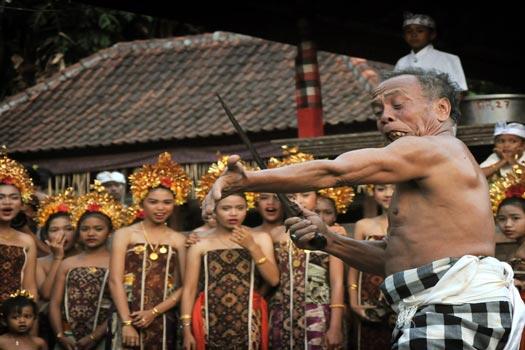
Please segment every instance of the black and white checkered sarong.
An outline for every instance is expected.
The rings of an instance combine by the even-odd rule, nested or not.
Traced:
[[[400,350],[415,349],[503,349],[508,339],[512,323],[512,305],[504,300],[483,303],[452,305],[437,304],[425,305],[418,308],[409,325],[395,328],[392,337],[392,349]],[[445,258],[417,268],[396,273],[387,277],[380,287],[388,303],[394,304],[403,299],[433,287],[447,271],[451,267],[457,262],[458,258]]]

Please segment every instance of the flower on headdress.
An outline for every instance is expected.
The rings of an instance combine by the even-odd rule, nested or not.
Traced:
[[[521,184],[520,184],[509,187],[505,192],[505,196],[509,198],[510,197],[520,197],[524,195],[525,191],[525,185]]]
[[[3,184],[8,185],[14,185],[14,180],[10,177],[6,177],[1,180],[2,185]]]
[[[90,212],[99,212],[101,209],[101,205],[100,205],[97,203],[90,203],[86,209]]]
[[[61,203],[57,206],[56,211],[59,212],[66,213],[70,211],[70,209],[68,205],[64,203]]]
[[[165,187],[170,188],[172,186],[173,182],[173,180],[169,178],[165,177],[160,180],[160,184]]]

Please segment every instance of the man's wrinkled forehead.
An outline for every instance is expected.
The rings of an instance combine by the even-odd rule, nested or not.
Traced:
[[[389,97],[398,96],[403,96],[409,98],[409,94],[406,88],[398,86],[392,86],[380,84],[377,88],[372,91],[371,96],[372,100],[372,104],[383,103],[385,99]]]

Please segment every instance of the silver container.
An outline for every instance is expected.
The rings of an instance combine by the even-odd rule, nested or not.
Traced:
[[[465,97],[461,103],[460,108],[462,114],[459,125],[480,124],[485,124],[494,123],[499,121],[516,122],[525,123],[525,94],[493,94],[491,95],[480,95]]]

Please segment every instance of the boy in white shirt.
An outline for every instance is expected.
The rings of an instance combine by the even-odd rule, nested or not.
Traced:
[[[417,14],[405,13],[403,25],[404,38],[407,44],[411,47],[412,51],[407,55],[399,59],[395,66],[395,70],[399,70],[414,67],[420,68],[425,70],[432,69],[448,74],[450,78],[457,86],[458,92],[465,93],[468,89],[467,84],[461,63],[459,57],[442,51],[436,50],[431,43],[436,37],[436,26],[435,22],[431,17],[421,14]]]

